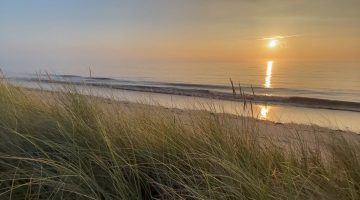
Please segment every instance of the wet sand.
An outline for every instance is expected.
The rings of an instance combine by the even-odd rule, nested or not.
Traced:
[[[265,103],[281,105],[286,105],[310,108],[317,108],[337,110],[360,112],[360,102],[353,102],[306,97],[298,97],[288,96],[290,97],[258,94],[251,88],[251,93],[240,93],[240,88],[233,88],[235,89],[234,93],[221,91],[210,90],[206,88],[200,88],[205,86],[204,85],[178,84],[166,84],[171,86],[160,86],[138,85],[118,84],[110,85],[100,82],[93,82],[90,80],[109,80],[105,78],[92,78],[86,82],[80,81],[72,81],[71,84],[83,86],[84,85],[95,87],[109,88],[114,89],[131,91],[155,93],[172,95],[176,95],[196,97],[232,101],[250,101],[254,103]],[[67,84],[70,82],[66,80],[57,80],[41,79],[41,82],[51,84],[55,83],[60,84]],[[200,89],[179,88],[174,86],[193,86]],[[30,81],[40,81],[36,79],[30,79]],[[231,91],[231,88],[225,87],[230,91]]]
[[[330,142],[332,137],[337,136],[342,137],[348,141],[354,142],[360,144],[360,134],[349,131],[335,130],[315,125],[308,125],[292,123],[277,123],[265,120],[261,120],[249,117],[223,113],[215,113],[207,111],[195,110],[190,110],[174,108],[168,108],[157,105],[150,105],[125,101],[116,101],[102,97],[96,97],[94,98],[106,107],[108,106],[112,109],[121,109],[131,113],[145,110],[155,115],[160,114],[170,115],[171,116],[181,120],[185,124],[191,121],[195,115],[195,117],[217,116],[224,122],[232,124],[236,128],[249,132],[250,129],[253,135],[256,132],[257,136],[265,140],[270,139],[277,142],[279,144],[287,145],[291,143],[297,143],[301,142],[308,145],[319,145],[313,142],[318,140],[320,137],[322,142]],[[26,93],[34,97],[39,97],[43,99],[51,99],[51,96],[60,92],[51,91],[47,91],[36,89],[25,89]]]
[[[231,101],[199,97],[179,95],[173,95],[157,93],[132,91],[102,87],[97,87],[82,85],[76,85],[76,89],[81,93],[87,95],[94,95],[99,97],[110,98],[120,101],[124,101],[154,105],[158,105],[169,108],[176,108],[186,110],[206,110],[218,113],[225,113],[249,117],[251,116],[263,120],[267,120],[279,123],[292,123],[312,125],[316,125],[336,130],[342,130],[360,133],[360,124],[358,123],[360,118],[360,112],[345,111],[339,110],[312,108],[308,108],[297,106],[279,105],[264,103],[254,103],[245,105],[243,101]],[[14,82],[13,84],[24,88],[41,89],[51,91],[60,91],[68,85],[56,83],[48,83],[30,82],[26,81],[24,82]]]

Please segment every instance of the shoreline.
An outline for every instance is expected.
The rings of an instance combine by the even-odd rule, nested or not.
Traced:
[[[360,126],[357,119],[360,117],[360,112],[356,112],[339,110],[324,109],[320,108],[315,109],[289,105],[277,105],[264,103],[264,104],[252,102],[245,105],[243,102],[237,101],[231,101],[191,96],[170,94],[164,94],[153,92],[145,92],[128,90],[114,89],[106,87],[95,87],[90,85],[80,84],[79,85],[73,84],[71,85],[84,95],[88,94],[106,98],[109,97],[121,101],[138,102],[153,105],[160,105],[164,107],[192,110],[201,110],[205,109],[219,113],[226,113],[238,115],[242,115],[248,117],[252,117],[263,120],[268,120],[277,123],[292,123],[312,125],[316,125],[329,128],[335,130],[341,130],[354,132],[360,135]],[[66,88],[66,84],[56,83],[45,83],[22,81],[24,82],[12,82],[11,84],[26,88],[42,89],[52,91],[57,91]],[[212,109],[204,108],[203,105],[210,105]]]
[[[225,92],[206,89],[191,89],[171,87],[174,83],[168,83],[169,86],[164,87],[147,85],[135,85],[117,84],[111,85],[99,82],[81,82],[61,80],[35,79],[23,80],[37,83],[60,84],[71,84],[79,86],[89,86],[101,88],[132,91],[139,92],[154,93],[172,95],[176,95],[192,97],[198,97],[210,99],[214,99],[238,102],[248,102],[275,105],[279,105],[299,107],[307,108],[335,110],[343,111],[360,112],[360,102],[355,102],[335,100],[317,98],[292,96],[283,96],[259,95],[255,92],[254,94],[244,93],[242,95],[229,93]],[[94,80],[111,80],[113,79],[101,78],[90,78]],[[178,85],[190,85],[188,84],[175,84]],[[240,88],[234,88],[237,90]]]
[[[279,140],[289,142],[289,137],[295,140],[293,137],[300,134],[303,139],[310,143],[317,137],[328,138],[332,134],[340,134],[346,138],[347,140],[356,142],[360,144],[360,133],[347,130],[334,129],[317,125],[312,125],[297,123],[291,123],[275,122],[268,120],[262,120],[247,116],[243,116],[227,113],[216,113],[206,110],[198,110],[175,108],[169,108],[159,105],[152,105],[121,100],[115,100],[110,98],[90,95],[82,94],[83,96],[92,98],[103,103],[104,105],[109,104],[115,104],[121,108],[129,109],[130,113],[138,109],[150,110],[154,110],[154,112],[169,112],[179,117],[185,121],[193,115],[198,115],[202,113],[223,117],[227,120],[231,121],[231,123],[236,124],[242,123],[246,121],[258,127],[258,132],[261,137],[267,137],[276,138]],[[39,96],[51,94],[50,95],[61,93],[61,91],[53,91],[38,89],[21,87],[24,91],[30,95]]]

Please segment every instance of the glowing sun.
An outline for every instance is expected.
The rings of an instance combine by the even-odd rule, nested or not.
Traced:
[[[268,44],[268,48],[274,48],[278,45],[279,41],[276,39],[271,39]]]

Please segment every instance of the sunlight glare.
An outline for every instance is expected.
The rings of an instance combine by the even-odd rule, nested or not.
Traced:
[[[269,108],[266,106],[261,106],[260,110],[260,114],[259,119],[264,120],[266,120],[268,118]]]
[[[278,45],[279,41],[276,39],[271,39],[268,44],[269,49],[270,48],[274,48]]]
[[[273,61],[268,61],[267,64],[266,76],[265,81],[265,85],[264,83],[265,88],[271,88],[271,83],[272,71]]]

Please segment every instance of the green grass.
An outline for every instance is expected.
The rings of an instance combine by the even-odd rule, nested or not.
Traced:
[[[308,145],[298,136],[297,142],[281,145],[270,137],[265,139],[259,137],[257,125],[250,119],[242,118],[235,123],[225,116],[208,112],[190,112],[186,115],[179,112],[149,106],[120,104],[119,102],[81,95],[73,88],[69,87],[58,93],[40,92],[28,92],[10,85],[3,81],[0,85],[0,199],[355,199],[360,199],[360,174],[359,143],[348,141],[339,134],[330,134],[326,140],[318,139],[314,142],[318,145]]]

